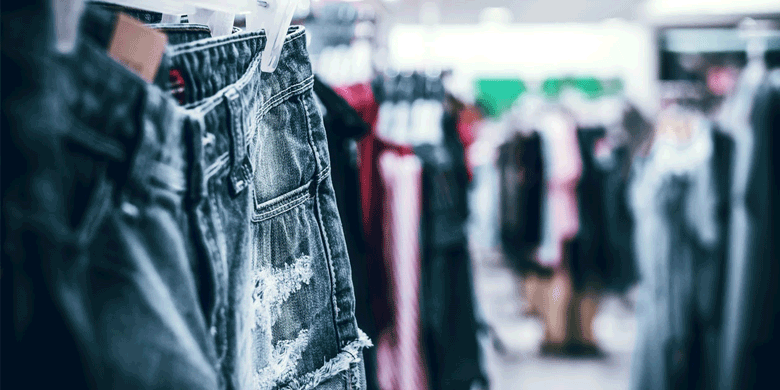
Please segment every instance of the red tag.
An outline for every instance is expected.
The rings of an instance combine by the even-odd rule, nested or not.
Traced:
[[[178,100],[179,104],[184,104],[185,92],[185,82],[183,77],[178,69],[171,69],[169,72],[170,92],[174,98]]]

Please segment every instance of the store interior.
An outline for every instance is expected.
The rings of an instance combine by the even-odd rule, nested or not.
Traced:
[[[773,389],[778,342],[780,269],[775,247],[778,216],[774,139],[780,127],[780,2],[761,0],[354,0],[182,1],[196,13],[184,13],[174,2],[125,0],[94,2],[44,1],[3,13],[3,67],[3,204],[3,302],[3,385],[39,357],[28,351],[51,338],[74,340],[49,359],[78,356],[62,381],[80,383],[82,369],[89,388],[212,388],[208,379],[177,382],[178,358],[142,343],[199,344],[205,359],[226,354],[212,369],[218,389],[523,390]],[[44,188],[27,177],[64,168],[54,160],[48,170],[37,159],[53,149],[34,135],[92,126],[111,126],[118,112],[164,112],[162,101],[173,107],[166,118],[187,137],[211,126],[228,128],[232,138],[208,129],[202,146],[183,146],[182,161],[224,146],[225,192],[216,183],[192,188],[222,166],[188,176],[178,193],[202,192],[163,204],[177,210],[171,221],[192,265],[175,270],[193,281],[192,309],[165,280],[185,280],[163,270],[149,282],[103,281],[170,290],[173,304],[149,309],[185,313],[161,328],[203,327],[184,340],[152,341],[156,324],[143,309],[136,299],[118,287],[110,296],[78,294],[82,269],[71,268],[70,255],[91,264],[127,251],[129,259],[151,258],[134,276],[169,267],[144,250],[156,235],[149,224],[95,228],[84,253],[51,226],[58,210],[80,209],[78,191],[60,199],[56,185]],[[171,92],[166,96],[102,111],[110,119],[82,122],[67,110],[96,111],[125,80],[113,67],[105,77],[108,87],[89,82],[99,70],[83,66],[79,34],[95,34],[85,11],[128,15],[167,35],[167,43],[144,38],[135,43],[159,58],[139,60],[144,88]],[[253,274],[252,321],[229,313],[225,331],[208,314],[223,298],[202,298],[225,285],[227,310],[246,299],[229,295],[242,289],[244,257],[253,265],[271,257],[274,269]],[[132,215],[121,195],[107,195],[137,176],[122,176],[117,185],[77,184],[107,199],[101,209]],[[53,49],[19,37],[26,17],[43,26]],[[61,176],[115,175],[115,166],[75,164]],[[217,126],[208,111],[220,104],[225,94],[226,116],[245,119]],[[229,326],[252,322],[253,347],[245,346]],[[206,31],[201,40],[180,43],[172,31]],[[320,180],[287,185],[312,164]],[[232,62],[259,51],[243,65],[244,78],[231,79]],[[212,58],[184,57],[222,45],[236,45]],[[169,157],[171,142],[158,135],[157,158]],[[224,271],[204,271],[211,256],[225,259]],[[132,238],[136,228],[141,238],[101,242],[101,231]],[[356,336],[342,336],[346,313],[357,326]],[[241,355],[256,365],[250,374],[238,374]],[[237,46],[261,35],[265,49]],[[235,141],[236,123],[245,123],[247,141]],[[337,347],[326,347],[318,332],[338,340]],[[311,266],[280,259],[285,255],[313,261]],[[144,73],[155,60],[167,73]],[[131,121],[140,135],[155,127]],[[217,233],[193,239],[206,224]],[[236,216],[254,207],[255,216],[239,221]],[[88,147],[107,145],[105,139],[92,137]],[[89,280],[92,291],[115,290]],[[50,96],[65,96],[63,106],[52,105]],[[47,322],[60,330],[44,337]],[[95,99],[75,97],[93,88]],[[10,345],[25,352],[16,362]],[[304,26],[305,45],[294,27]],[[190,162],[174,168],[194,172]],[[103,256],[95,244],[113,248]],[[296,287],[276,287],[294,278]],[[9,87],[22,74],[22,87]],[[30,259],[43,259],[31,272]],[[26,171],[10,162],[24,160]],[[323,319],[332,305],[333,321]],[[326,199],[310,207],[308,199]]]

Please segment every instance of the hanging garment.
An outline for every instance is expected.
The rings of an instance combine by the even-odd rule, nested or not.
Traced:
[[[422,195],[424,200],[421,221],[423,314],[431,389],[469,389],[476,380],[483,379],[479,347],[477,341],[478,325],[476,320],[471,265],[466,234],[466,222],[467,214],[466,191],[468,183],[468,176],[457,148],[450,150],[445,146],[424,145],[414,148],[423,165]]]
[[[378,165],[384,191],[382,205],[382,239],[384,264],[390,277],[390,290],[386,291],[391,303],[390,308],[391,323],[382,328],[377,347],[378,367],[378,376],[382,389],[391,390],[413,389],[422,390],[428,389],[428,378],[422,332],[420,302],[420,285],[421,271],[419,238],[421,195],[421,165],[419,159],[411,153],[398,153],[388,150],[380,155]]]
[[[277,70],[270,75],[259,72],[260,54],[267,40],[262,32],[239,33],[225,37],[201,39],[199,27],[188,37],[186,25],[152,25],[164,33],[178,34],[180,44],[167,46],[155,84],[147,84],[105,54],[117,15],[89,6],[83,20],[81,43],[76,53],[58,59],[64,76],[54,96],[64,101],[60,136],[66,161],[56,182],[73,182],[63,196],[64,209],[76,216],[58,233],[70,241],[69,267],[56,267],[50,290],[78,346],[87,374],[96,388],[272,388],[283,386],[314,388],[363,385],[362,349],[371,343],[356,326],[350,266],[331,181],[325,130],[311,90],[313,81],[302,27],[290,28]],[[7,203],[11,215],[25,215],[24,209]],[[20,236],[8,241],[13,248],[27,245]]]
[[[723,344],[723,360],[720,379],[722,390],[739,388],[740,378],[734,370],[738,368],[737,356],[744,352],[736,352],[744,345],[740,339],[741,327],[744,323],[741,316],[746,315],[743,306],[745,302],[740,295],[746,281],[745,277],[749,260],[747,256],[752,226],[752,219],[747,210],[746,196],[755,145],[755,132],[751,121],[751,117],[757,94],[765,80],[766,74],[766,67],[762,60],[753,59],[742,71],[735,92],[724,102],[718,124],[728,134],[733,136],[735,143],[735,158],[732,191],[732,213],[729,246],[729,258],[726,272],[727,278],[727,293],[724,310],[726,318],[741,319],[724,323]],[[746,359],[743,355],[738,359]]]
[[[596,142],[605,136],[606,130],[602,128],[594,129],[581,129],[577,130],[577,136],[582,164],[582,171],[577,190],[578,210],[579,214],[578,253],[572,257],[571,271],[572,279],[575,289],[582,290],[586,288],[600,289],[604,286],[607,270],[608,250],[606,232],[604,225],[605,219],[603,184],[605,180],[605,174],[597,164],[595,153]]]
[[[634,224],[629,207],[627,190],[628,184],[628,175],[624,173],[630,161],[631,156],[627,146],[617,146],[612,149],[609,157],[610,163],[606,168],[605,179],[603,183],[603,196],[605,216],[603,223],[603,228],[606,232],[608,255],[606,262],[605,288],[618,293],[624,293],[631,287],[637,283],[639,277],[633,250],[633,234]]]
[[[626,178],[623,171],[629,157],[627,147],[608,147],[606,128],[580,128],[577,133],[583,165],[583,170],[578,189],[578,205],[580,221],[580,229],[578,239],[578,253],[573,257],[572,274],[575,288],[580,289],[591,288],[600,289],[607,288],[614,291],[623,292],[636,281],[636,274],[631,246],[632,232],[633,228],[626,197]]]
[[[500,148],[498,163],[501,177],[500,206],[500,226],[503,251],[510,259],[517,270],[521,272],[532,271],[545,273],[545,270],[539,267],[534,254],[541,240],[543,225],[542,216],[543,180],[544,174],[541,138],[536,132],[529,136],[517,135]]]
[[[577,188],[582,172],[582,161],[579,151],[576,129],[570,121],[558,113],[549,113],[545,119],[541,134],[543,138],[543,158],[546,165],[544,169],[545,174],[544,225],[542,243],[538,257],[541,264],[546,267],[555,268],[568,267],[569,265],[562,262],[564,247],[576,238],[580,226],[577,196]]]
[[[721,326],[722,288],[726,238],[728,234],[730,186],[733,142],[704,123],[684,146],[657,138],[648,157],[635,162],[629,198],[635,222],[635,249],[640,271],[640,293],[637,304],[638,336],[632,370],[632,389],[712,389],[717,385],[718,355],[718,342]]]
[[[355,293],[355,316],[361,327],[371,339],[377,339],[378,335],[375,329],[372,311],[365,242],[361,209],[354,206],[360,204],[361,195],[360,191],[357,155],[357,140],[365,135],[370,131],[369,127],[346,101],[328,86],[323,83],[315,76],[314,90],[323,107],[323,119],[328,138],[332,180],[344,231],[352,269],[352,277]],[[364,351],[367,385],[368,390],[378,390],[376,367],[376,348],[369,348]]]
[[[744,189],[744,219],[734,223],[745,223],[739,228],[745,236],[744,250],[732,251],[729,261],[730,280],[727,289],[727,310],[723,342],[724,357],[722,368],[721,389],[753,388],[758,389],[771,388],[776,379],[776,365],[774,357],[780,347],[778,336],[780,324],[780,305],[777,298],[780,284],[780,265],[777,260],[777,229],[774,223],[780,219],[775,202],[779,195],[775,165],[777,154],[773,153],[777,133],[780,128],[780,71],[769,72],[757,90],[750,119],[754,142]]]

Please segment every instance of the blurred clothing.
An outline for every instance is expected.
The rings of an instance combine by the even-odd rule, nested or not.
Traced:
[[[390,290],[386,292],[389,298],[391,323],[381,328],[381,333],[377,347],[379,381],[383,389],[392,390],[424,390],[429,388],[421,318],[420,297],[421,273],[419,236],[421,197],[421,180],[422,168],[419,159],[412,154],[403,154],[387,151],[379,157],[379,171],[382,182],[378,184],[384,188],[384,194],[382,208],[383,214],[382,244],[384,248],[383,259],[389,278]]]
[[[37,80],[3,101],[4,127],[15,145],[14,161],[3,182],[3,270],[9,269],[13,282],[4,283],[3,300],[10,296],[13,326],[3,326],[3,347],[12,346],[11,371],[33,388],[60,386],[82,388],[236,389],[286,386],[310,388],[364,386],[362,349],[371,343],[356,325],[349,259],[331,181],[327,142],[320,112],[315,102],[304,28],[290,27],[277,70],[271,74],[259,72],[259,57],[267,40],[263,32],[243,32],[213,39],[205,26],[170,24],[150,26],[170,36],[155,82],[149,84],[107,54],[110,39],[123,30],[117,15],[122,8],[87,5],[75,51],[67,54],[53,53],[50,40],[27,30],[38,20],[32,11],[3,16],[3,60],[25,83],[27,75]],[[6,37],[41,37],[30,47],[33,67],[14,48],[25,40],[6,45]],[[138,10],[130,13],[146,21],[155,21],[159,15]],[[31,367],[47,374],[27,373]],[[49,4],[32,4],[45,10]]]
[[[503,251],[518,272],[533,271],[541,271],[535,255],[542,238],[543,222],[542,218],[544,186],[544,166],[541,137],[535,132],[527,136],[518,134],[500,147],[498,161],[500,176],[499,226]]]
[[[543,127],[542,138],[546,191],[545,207],[547,215],[544,226],[546,234],[544,238],[539,258],[542,265],[553,268],[559,268],[569,266],[562,261],[565,243],[575,239],[580,227],[577,193],[577,188],[582,172],[582,160],[580,154],[576,128],[567,118],[557,113],[550,113]]]
[[[422,145],[414,149],[423,164],[423,200],[421,230],[423,274],[422,280],[424,324],[431,389],[459,389],[470,390],[475,380],[484,378],[477,339],[478,327],[475,310],[473,284],[466,232],[467,206],[466,192],[468,185],[468,177],[460,149],[437,145]]]
[[[750,125],[754,141],[744,191],[745,218],[741,221],[746,223],[744,250],[732,252],[729,262],[730,282],[727,288],[727,319],[725,325],[724,350],[721,389],[768,388],[776,381],[777,373],[776,355],[780,347],[780,302],[777,298],[780,293],[780,265],[778,261],[777,246],[780,239],[776,222],[780,220],[776,201],[780,196],[776,166],[778,155],[774,150],[780,128],[780,71],[776,70],[769,73],[757,89],[751,112]]]
[[[578,189],[578,205],[580,220],[580,230],[578,236],[578,253],[572,258],[571,271],[576,290],[591,288],[600,289],[607,288],[621,293],[636,280],[636,273],[631,245],[633,225],[629,214],[626,193],[627,179],[623,173],[623,169],[628,162],[629,155],[626,146],[612,146],[605,128],[580,128],[577,133],[583,165],[583,170]]]
[[[373,340],[378,340],[371,304],[371,292],[368,275],[368,266],[361,208],[354,205],[360,205],[361,199],[357,154],[357,141],[370,132],[369,126],[361,117],[341,96],[315,76],[314,90],[322,108],[324,125],[327,133],[333,185],[349,254],[355,295],[355,316],[363,331]],[[362,352],[365,360],[367,390],[378,390],[376,360],[376,348],[368,348]]]
[[[630,206],[636,222],[635,249],[641,277],[637,308],[638,334],[632,373],[632,389],[675,389],[679,388],[712,389],[717,385],[718,359],[718,340],[721,328],[722,287],[728,229],[733,142],[701,120],[691,137],[685,144],[657,137],[648,156],[635,162],[629,193]]]

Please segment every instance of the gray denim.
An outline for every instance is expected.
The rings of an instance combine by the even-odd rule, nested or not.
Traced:
[[[63,224],[46,228],[59,245],[48,252],[28,252],[24,262],[46,264],[47,289],[37,290],[33,294],[50,294],[79,353],[62,359],[83,361],[85,380],[91,387],[118,389],[167,389],[174,388],[213,389],[218,386],[218,375],[213,366],[214,348],[198,295],[198,268],[193,243],[188,233],[192,226],[187,210],[190,203],[187,189],[192,163],[192,117],[159,88],[145,82],[106,55],[105,31],[111,31],[112,17],[88,10],[83,18],[80,39],[74,53],[63,56],[51,55],[51,71],[58,73],[57,84],[52,86],[54,117],[44,119],[55,123],[48,135],[58,147],[45,152],[56,155],[60,162],[50,168],[50,180],[37,182],[37,188],[50,190],[48,202],[61,205],[65,216]],[[58,348],[56,344],[47,346],[38,353]]]
[[[58,57],[50,68],[59,75],[48,89],[50,99],[57,104],[45,141],[59,146],[51,151],[58,163],[23,191],[46,191],[52,210],[62,210],[62,221],[31,213],[40,206],[26,204],[21,194],[2,207],[13,212],[5,226],[26,223],[32,216],[42,227],[34,233],[53,242],[56,252],[43,253],[23,237],[12,236],[16,249],[14,279],[24,280],[24,264],[54,264],[43,269],[45,282],[32,293],[37,296],[52,294],[52,317],[61,317],[75,348],[64,357],[82,362],[88,388],[217,389],[361,389],[365,381],[361,350],[371,343],[356,325],[349,260],[330,178],[327,144],[320,114],[313,100],[312,77],[303,28],[291,27],[277,72],[263,75],[258,68],[266,37],[258,32],[203,39],[203,25],[153,25],[172,37],[155,83],[147,83],[105,55],[116,14],[90,5],[82,19],[81,37],[76,53]],[[43,329],[46,317],[37,312],[27,329]]]
[[[251,32],[184,43],[169,48],[169,70],[185,82],[176,89],[184,107],[199,119],[193,131],[202,142],[191,191],[198,194],[197,227],[203,254],[211,260],[215,288],[206,311],[217,348],[218,364],[230,388],[245,389],[301,388],[362,388],[365,380],[360,351],[371,343],[358,328],[354,316],[354,298],[349,260],[330,176],[330,163],[322,118],[313,96],[313,76],[306,49],[304,28],[294,27],[289,30],[277,71],[269,74],[259,72],[260,53],[265,43],[264,34]],[[166,31],[188,26],[157,26]]]

